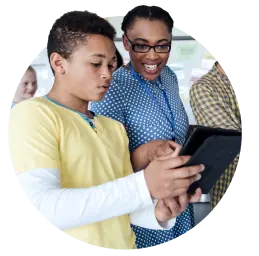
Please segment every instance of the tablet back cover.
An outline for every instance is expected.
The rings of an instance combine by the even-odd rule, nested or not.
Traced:
[[[213,135],[204,142],[193,155],[189,162],[184,166],[188,166],[200,164],[205,164],[205,170],[201,174],[202,176],[200,180],[192,184],[189,188],[188,193],[193,194],[199,186],[202,190],[202,194],[207,194],[227,168],[230,164],[240,152],[241,142],[241,136],[229,136]]]

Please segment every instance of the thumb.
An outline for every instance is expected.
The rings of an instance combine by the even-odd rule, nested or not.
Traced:
[[[168,143],[171,149],[173,149],[173,150],[175,154],[175,156],[178,156],[182,148],[182,146],[173,141],[168,140]]]
[[[195,192],[195,194],[190,197],[190,203],[194,203],[199,202],[202,195],[202,190],[199,188],[197,188]]]

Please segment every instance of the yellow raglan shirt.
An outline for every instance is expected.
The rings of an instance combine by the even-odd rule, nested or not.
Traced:
[[[95,122],[97,134],[79,114],[56,104],[43,97],[39,97],[24,101],[18,104],[11,110],[9,128],[9,139],[11,156],[16,173],[26,172],[36,168],[55,168],[60,170],[60,180],[62,188],[87,188],[98,185],[124,177],[132,173],[132,167],[130,163],[130,156],[128,150],[128,139],[123,126],[118,122],[103,116],[98,115]],[[73,237],[90,244],[103,247],[110,248],[130,249],[135,247],[135,236],[131,228],[128,215],[124,215],[99,222],[67,230],[64,231]],[[116,137],[111,135],[116,133]]]

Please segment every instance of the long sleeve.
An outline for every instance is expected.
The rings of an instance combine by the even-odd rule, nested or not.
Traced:
[[[110,218],[130,213],[140,209],[152,207],[153,203],[146,185],[143,172],[139,172],[117,180],[89,188],[67,189],[61,187],[60,182],[60,172],[56,169],[43,169],[39,168],[17,174],[17,176],[26,194],[37,209],[51,222],[57,227],[61,229],[66,229],[101,221]]]

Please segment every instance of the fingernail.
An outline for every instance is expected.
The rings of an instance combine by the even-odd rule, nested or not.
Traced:
[[[205,167],[202,163],[201,165],[201,171],[204,171],[205,169]]]
[[[197,181],[201,179],[201,175],[199,173],[196,177],[196,181]]]

